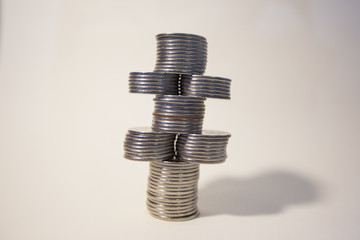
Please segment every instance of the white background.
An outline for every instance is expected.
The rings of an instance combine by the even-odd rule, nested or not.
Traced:
[[[53,0],[49,1],[1,0],[0,52],[1,56],[0,89],[0,240],[109,239],[345,239],[360,239],[360,190],[359,186],[360,158],[360,78],[360,1],[306,0],[188,1]],[[153,71],[156,49],[155,34],[181,32],[198,34],[207,38],[209,51],[206,74],[232,78],[232,97],[231,101],[210,99],[206,101],[204,128],[229,131],[233,134],[228,147],[229,158],[225,164],[201,166],[201,178],[199,184],[199,206],[202,216],[192,221],[176,223],[160,221],[149,216],[145,207],[148,163],[127,161],[122,157],[123,139],[128,128],[138,126],[150,126],[153,108],[153,95],[128,94],[127,78],[130,71]]]

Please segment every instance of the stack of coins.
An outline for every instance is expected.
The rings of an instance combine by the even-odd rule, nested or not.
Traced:
[[[231,80],[227,78],[198,75],[182,75],[181,80],[181,94],[183,95],[203,97],[207,98],[211,98],[230,99],[230,88]]]
[[[125,138],[124,147],[124,157],[130,160],[144,161],[161,160],[166,160],[170,159],[174,157],[174,141],[177,134],[155,132],[151,130],[151,128],[144,127],[142,128],[130,128]]]
[[[153,122],[152,129],[155,131],[177,133],[200,133],[202,129],[202,125],[205,111],[204,98],[192,97],[177,95],[159,95],[154,98],[155,103],[155,107],[153,115]]]
[[[131,72],[129,78],[129,89],[130,93],[139,93],[158,94],[165,95],[170,94],[177,95],[179,92],[179,86],[178,88],[179,80],[179,75],[175,74],[158,73],[152,72]]]
[[[147,206],[149,213],[153,216],[164,220],[175,221],[181,221],[193,219],[197,216],[199,212],[197,206],[197,190],[199,175],[199,165],[183,161],[173,160],[167,161],[152,161],[150,164],[150,173],[148,182],[147,201]]]
[[[225,161],[227,157],[226,149],[228,141],[230,137],[230,133],[218,131],[204,130],[203,129],[202,134],[180,134],[177,139],[176,144],[176,150],[177,158],[180,160],[202,164],[203,163],[208,164],[221,163]]]
[[[205,38],[197,35],[189,34],[174,33],[172,34],[159,34],[156,36],[157,42],[157,59],[155,69],[156,72],[164,72],[176,74],[203,74],[205,70],[206,66],[207,58],[207,42]]]
[[[201,75],[205,72],[207,57],[207,42],[205,38],[197,35],[180,33],[160,34],[156,35],[157,45],[157,59],[154,72],[131,72],[129,78],[129,91],[133,93],[156,94],[153,115],[152,127],[142,128],[133,128],[129,130],[125,138],[124,147],[124,157],[129,160],[150,161],[150,171],[148,180],[147,201],[147,208],[151,216],[160,219],[170,221],[181,221],[193,219],[199,215],[197,204],[197,199],[199,172],[199,164],[211,164],[224,162],[227,157],[226,149],[230,134],[226,132],[203,130],[203,120],[205,112],[205,106],[204,101],[208,98],[230,99],[230,79],[226,78],[205,76]]]

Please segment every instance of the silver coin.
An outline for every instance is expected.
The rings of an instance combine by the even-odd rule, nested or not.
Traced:
[[[201,128],[179,128],[175,129],[167,128],[158,127],[154,127],[155,130],[163,132],[176,133],[189,133],[187,132],[197,133],[201,132]]]
[[[205,59],[207,55],[207,47],[204,45],[197,44],[199,45],[192,44],[178,43],[173,42],[175,43],[166,42],[168,43],[162,42],[158,42],[156,46],[157,50],[157,55],[165,54],[168,51],[172,51],[172,52],[176,51],[180,53],[192,53],[202,57]]]
[[[208,156],[210,155],[199,155],[191,154],[185,155],[187,154],[182,154],[182,152],[177,152],[176,157],[184,161],[193,160],[200,160],[213,161],[217,161],[218,159],[222,159],[227,158],[227,156],[226,154],[220,155],[216,156],[218,155]]]
[[[129,147],[140,148],[149,148],[166,147],[170,146],[175,143],[175,139],[170,139],[167,141],[162,142],[144,141],[129,140],[124,142],[124,145]]]
[[[223,159],[215,161],[210,161],[200,160],[186,159],[186,161],[187,161],[200,164],[220,164],[225,162],[226,160],[227,159]]]
[[[217,85],[210,83],[205,83],[201,84],[195,83],[189,83],[189,84],[182,82],[181,84],[181,88],[183,89],[187,89],[192,90],[190,89],[197,90],[209,90],[223,92],[225,93],[230,92],[230,87],[228,84],[227,86],[225,85],[215,84]]]
[[[158,41],[157,47],[158,53],[161,51],[165,51],[163,52],[170,51],[177,51],[181,52],[186,51],[191,51],[195,53],[201,54],[205,56],[207,55],[207,47],[203,45],[197,45],[181,43],[165,43],[163,42],[159,43]]]
[[[169,140],[169,139],[173,139],[175,138],[174,134],[170,135],[159,135],[162,133],[160,133],[155,135],[151,134],[127,134],[125,138],[126,139],[132,140],[135,141],[154,141],[165,142]]]
[[[180,136],[181,137],[193,137],[197,138],[201,137],[216,138],[221,138],[225,137],[227,138],[231,137],[231,134],[229,132],[214,130],[204,130],[203,129],[202,134],[188,134]]]
[[[223,137],[225,138],[205,138],[207,137],[199,138],[183,137],[179,138],[178,136],[177,141],[178,143],[189,144],[197,145],[198,144],[209,144],[209,147],[213,145],[225,145],[228,143],[229,139],[230,138]],[[182,135],[186,135],[186,132],[185,134]],[[200,132],[199,136],[201,134]]]
[[[149,88],[154,87],[152,88],[169,89],[169,90],[178,89],[180,86],[178,82],[167,83],[161,82],[152,83],[150,82],[129,82],[128,87],[129,89],[134,88],[143,88],[145,87],[149,89]]]
[[[215,149],[226,148],[227,144],[228,144],[228,140],[219,140],[215,141],[205,140],[189,140],[179,139],[179,137],[176,141],[176,146],[180,148],[191,148],[208,149]]]
[[[171,204],[165,204],[153,202],[149,200],[147,200],[147,205],[152,211],[163,214],[168,214],[166,213],[172,214],[177,213],[179,214],[191,211],[195,208],[197,208],[195,204],[195,207],[194,204],[189,205],[185,205],[175,206],[171,207]]]
[[[179,152],[186,153],[191,152],[195,152],[196,154],[200,154],[200,153],[205,155],[214,154],[222,153],[226,152],[226,147],[222,147],[217,149],[209,148],[194,148],[196,147],[188,148],[189,147],[184,148],[178,145],[176,145],[176,151]]]
[[[184,204],[190,201],[196,201],[197,199],[197,192],[194,192],[186,195],[172,196],[165,194],[161,194],[150,192],[149,190],[147,191],[148,199],[149,199],[154,202],[167,203],[171,203]],[[149,179],[150,181],[152,180],[150,179]]]
[[[201,53],[187,50],[180,50],[182,51],[176,50],[172,50],[158,49],[157,52],[156,60],[158,60],[164,58],[184,58],[196,60],[200,61],[204,63],[207,63],[207,56],[205,53]],[[170,74],[173,75],[179,75],[177,74]],[[163,73],[169,75],[171,75],[167,73]]]
[[[201,72],[206,70],[201,66],[192,65],[183,63],[181,64],[172,64],[168,63],[166,64],[156,64],[155,69],[156,70],[169,71],[173,71],[190,72],[194,72],[198,71]]]
[[[199,211],[198,211],[195,213],[187,216],[171,217],[170,217],[166,215],[156,214],[158,213],[154,212],[149,211],[150,215],[155,218],[161,220],[167,221],[174,222],[186,221],[194,219],[199,216]]]
[[[170,123],[169,124],[175,123],[183,125],[187,125],[202,124],[204,116],[202,115],[198,115],[195,117],[187,116],[189,117],[173,116],[167,116],[155,113],[154,115],[153,113],[153,124],[154,122],[162,124]]]
[[[180,51],[174,52],[164,51],[164,53],[158,51],[157,55],[156,62],[160,63],[165,62],[178,62],[183,62],[188,63],[186,62],[196,63],[202,66],[203,65],[207,63],[206,57],[205,59],[204,56],[193,54],[195,53],[178,52]]]
[[[177,130],[179,134],[180,133],[189,133],[187,132],[196,133],[200,133],[201,131],[202,125],[184,125],[186,126],[178,125],[174,125],[166,126],[158,124],[154,124],[153,128],[156,129],[158,129],[160,131],[172,133],[176,133]]]
[[[157,62],[155,66],[155,69],[163,69],[174,70],[174,69],[178,70],[189,71],[189,70],[194,71],[201,71],[205,70],[203,64],[194,63],[182,61],[172,62],[166,61],[168,62]]]
[[[170,101],[174,100],[179,101],[190,101],[201,102],[205,99],[194,97],[179,96],[167,95],[159,95],[154,98],[158,100],[165,99],[166,99]]]
[[[165,174],[157,171],[153,170],[152,174],[155,176],[164,178],[175,179],[192,179],[199,176],[198,171],[197,171],[190,173],[177,173],[169,172]]]
[[[197,88],[191,87],[189,88],[185,87],[181,87],[180,90],[183,93],[194,93],[201,94],[214,95],[226,96],[230,96],[230,91],[226,90],[213,89],[201,88]]]
[[[191,119],[191,121],[187,122],[183,122],[182,119],[178,121],[175,119],[170,119],[170,120],[166,122],[155,119],[153,119],[152,123],[152,127],[156,126],[167,127],[201,127],[203,123],[203,121],[201,120],[195,120]]]
[[[183,215],[187,215],[192,212],[197,211],[197,207],[195,203],[197,202],[195,202],[191,205],[189,205],[186,207],[182,205],[182,208],[178,208],[164,207],[164,205],[160,203],[161,204],[152,204],[150,200],[147,206],[151,209],[150,210],[154,211],[158,214],[163,214],[167,216]]]
[[[181,67],[177,66],[160,66],[156,65],[154,71],[167,72],[179,72],[179,74],[191,74],[198,73],[200,74],[204,72],[206,70],[202,67],[194,67],[190,66],[190,67],[185,66]]]
[[[190,45],[194,45],[205,46],[207,47],[207,42],[202,40],[190,38],[186,38],[170,37],[163,37],[161,38],[157,38],[156,41],[157,44],[165,44],[173,42],[177,42],[186,44]]]
[[[179,85],[178,81],[147,81],[133,80],[129,80],[129,86],[157,86],[172,87],[177,86]]]
[[[192,193],[185,195],[181,195],[177,196],[175,195],[171,196],[166,194],[161,194],[150,192],[149,190],[147,191],[148,199],[154,202],[162,203],[167,204],[172,204],[174,203],[184,205],[189,203],[194,202],[197,200],[197,191],[195,191]],[[154,181],[154,184],[156,184],[159,182],[155,179],[149,179],[149,181]],[[197,182],[197,181],[198,180],[194,181]]]
[[[182,105],[180,104],[167,104],[156,102],[155,105],[155,109],[164,110],[180,110],[197,111],[203,111],[205,110],[205,106],[200,104],[195,104],[191,105],[187,104]]]
[[[195,195],[197,195],[197,192],[192,192],[184,193],[186,192],[179,194],[171,194],[168,192],[167,191],[161,192],[154,190],[148,188],[148,193],[155,197],[155,198],[159,197],[161,198],[165,198],[169,200],[186,199],[193,197]]]
[[[195,93],[199,93],[213,95],[221,95],[230,96],[230,90],[215,88],[211,89],[207,87],[187,87],[181,86],[183,87],[180,87],[181,92]]]
[[[180,50],[193,51],[200,52],[206,54],[207,52],[207,46],[204,44],[189,43],[181,42],[180,42],[160,41],[162,40],[159,41],[158,40],[156,45],[158,50],[162,49],[169,49],[171,50],[176,49]]]
[[[148,94],[178,94],[178,91],[174,90],[161,89],[155,90],[157,89],[129,89],[130,94],[131,93]]]
[[[197,121],[185,122],[177,121],[173,119],[169,121],[166,122],[153,119],[153,125],[164,127],[201,127],[203,123],[202,121]]]
[[[157,34],[156,36],[157,40],[159,38],[173,38],[188,39],[192,39],[201,41],[205,41],[206,43],[206,38],[202,36],[194,34],[184,33],[160,33],[162,34]]]
[[[223,95],[211,94],[205,93],[191,92],[187,92],[185,91],[180,93],[183,95],[190,96],[198,96],[202,97],[211,98],[224,99],[229,100],[231,97],[228,95]]]
[[[201,136],[197,137],[191,136],[181,136],[183,137],[178,137],[178,141],[180,142],[192,144],[202,143],[213,144],[211,143],[218,144],[224,144],[228,143],[229,139],[229,137],[212,137]],[[187,134],[182,134],[185,135]],[[199,135],[201,135],[200,133]]]
[[[168,171],[179,170],[186,171],[189,169],[199,169],[199,165],[186,162],[176,159],[168,159],[170,160],[158,161],[150,163],[150,165],[151,169],[155,167],[156,167],[166,170],[164,171]]]
[[[174,60],[166,60],[157,61],[156,64],[156,68],[172,68],[188,70],[199,69],[200,71],[203,67],[203,64],[202,64],[197,61],[190,61],[174,59]]]
[[[165,73],[163,74],[151,72],[130,72],[130,76],[157,76],[169,78],[175,77],[179,77],[177,76],[176,76],[169,74],[165,74]]]
[[[131,87],[130,86],[129,91],[152,91],[165,92],[163,93],[170,92],[177,92],[180,90],[177,88],[167,88],[169,89],[162,87]]]
[[[171,69],[159,68],[155,68],[154,72],[165,72],[177,74],[202,74],[205,70],[200,71],[194,70],[189,71],[177,70],[179,69],[175,70]]]
[[[166,144],[170,141],[174,141],[174,137],[168,137],[150,136],[141,136],[129,135],[131,134],[127,135],[126,134],[125,141],[126,142],[137,144],[137,143],[142,144],[140,143],[148,144],[149,142],[152,144]]]
[[[165,160],[170,158],[173,156],[157,157],[140,157],[128,155],[124,154],[124,158],[125,158],[129,160],[140,161],[152,161]]]
[[[162,60],[165,59],[184,59],[198,61],[204,63],[204,64],[207,63],[206,54],[204,53],[188,50],[184,49],[185,50],[174,50],[162,49],[158,49],[157,52],[156,61]],[[177,75],[175,74],[168,74],[171,75]]]
[[[152,200],[153,202],[170,203],[184,203],[197,200],[197,196],[196,191],[194,194],[190,194],[190,196],[176,197],[177,196],[173,197],[160,195],[155,195],[152,193],[148,191],[147,190],[148,199]]]
[[[148,205],[152,207],[151,208],[159,209],[170,210],[178,210],[182,211],[182,212],[193,208],[194,207],[194,203],[192,202],[189,204],[175,204],[177,205],[170,204],[166,204],[154,202],[148,199],[147,202]]]
[[[160,191],[168,191],[172,192],[185,191],[193,191],[197,189],[197,185],[195,180],[192,184],[183,185],[179,184],[173,184],[171,185],[165,182],[162,182],[149,179],[151,180],[149,181],[148,182],[148,187],[151,187]]]
[[[231,79],[222,77],[213,76],[197,75],[185,75],[187,76],[182,76],[182,79],[199,80],[205,80],[209,81],[210,80],[214,81],[231,82]]]
[[[193,176],[185,178],[178,177],[180,178],[169,178],[169,176],[162,176],[154,175],[154,173],[153,172],[149,178],[150,179],[153,181],[156,181],[160,186],[161,184],[164,186],[176,186],[185,187],[183,186],[190,187],[194,187],[193,181],[197,181],[195,180],[200,176]],[[180,191],[179,188],[178,191]]]
[[[228,82],[224,81],[206,80],[207,79],[202,80],[188,79],[182,77],[181,79],[181,83],[184,85],[203,85],[216,86],[220,86],[229,87],[231,86],[231,82],[230,81]]]
[[[195,214],[198,211],[196,207],[193,208],[193,209],[185,211],[172,211],[160,209],[152,208],[154,209],[149,209],[149,211],[153,210],[157,210],[156,211],[155,215],[156,214],[168,217],[169,218],[179,217],[183,216],[187,216],[191,214]]]
[[[196,112],[192,111],[188,111],[182,110],[184,111],[179,110],[175,111],[167,110],[158,110],[154,111],[154,113],[155,115],[175,117],[188,118],[203,118],[204,114],[204,111],[198,111]]]
[[[205,150],[201,149],[201,150],[196,149],[182,148],[178,148],[177,146],[176,151],[179,153],[181,153],[181,155],[204,156],[211,156],[226,155],[226,149],[223,148],[219,149]]]
[[[124,149],[129,152],[155,152],[156,154],[156,149],[159,149],[160,152],[170,151],[173,150],[172,146],[162,147],[156,147],[150,146],[152,147],[144,147],[138,148],[140,147],[134,147],[124,146]]]
[[[174,94],[175,93],[177,94],[179,91],[179,89],[175,88],[171,89],[161,88],[143,87],[133,87],[128,89],[130,90],[128,91],[145,92],[155,92],[156,95],[157,93],[157,92],[165,94],[170,93]]]
[[[153,154],[148,155],[144,155],[134,154],[124,153],[124,157],[130,160],[146,161],[150,161],[165,160],[174,157],[174,154],[172,153],[160,155]]]
[[[158,189],[155,189],[148,187],[148,193],[152,194],[153,197],[165,198],[170,200],[177,199],[183,199],[192,198],[192,197],[197,195],[197,191],[188,191],[174,192],[170,192],[166,190],[159,191]],[[154,181],[156,181],[155,179]],[[195,181],[197,181],[196,179]],[[150,180],[151,182],[151,179]]]
[[[165,148],[161,149],[159,148],[157,152],[156,149],[139,149],[129,148],[125,148],[124,151],[125,152],[132,155],[138,155],[136,156],[147,155],[159,155],[164,154],[171,153],[175,150],[174,149],[170,148]]]
[[[182,43],[191,44],[202,45],[206,46],[207,44],[207,42],[205,41],[197,41],[200,39],[193,39],[195,40],[184,38],[180,38],[166,37],[160,38],[162,37],[158,38],[157,37],[157,42],[168,42],[173,43],[171,42]]]
[[[130,148],[126,148],[125,147],[124,152],[128,154],[141,156],[142,155],[159,155],[171,153],[175,150],[172,148],[168,148],[160,149],[160,147],[158,151],[156,151],[156,148],[150,149],[140,149]]]

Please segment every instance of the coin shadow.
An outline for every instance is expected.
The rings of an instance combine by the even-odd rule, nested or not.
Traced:
[[[294,173],[283,171],[272,171],[248,178],[243,178],[231,177],[218,179],[199,189],[199,205],[201,217],[226,214],[227,215],[247,216],[258,215],[267,215],[280,213],[285,209],[291,206],[311,203],[319,200],[321,193],[319,186],[312,180]]]

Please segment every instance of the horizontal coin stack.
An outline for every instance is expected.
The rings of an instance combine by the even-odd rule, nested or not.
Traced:
[[[129,160],[144,161],[150,161],[150,171],[148,180],[147,201],[147,209],[152,216],[159,219],[170,221],[181,221],[193,219],[199,215],[197,204],[198,196],[199,164],[212,164],[224,162],[227,157],[226,148],[231,133],[217,131],[203,130],[203,120],[205,112],[205,103],[206,98],[230,99],[230,79],[202,75],[205,71],[207,60],[207,42],[205,38],[198,35],[179,33],[161,34],[156,35],[157,45],[157,59],[155,68],[153,72],[131,72],[129,78],[129,92],[136,93],[155,94],[152,127],[141,127],[129,129],[124,141],[124,157]]]

